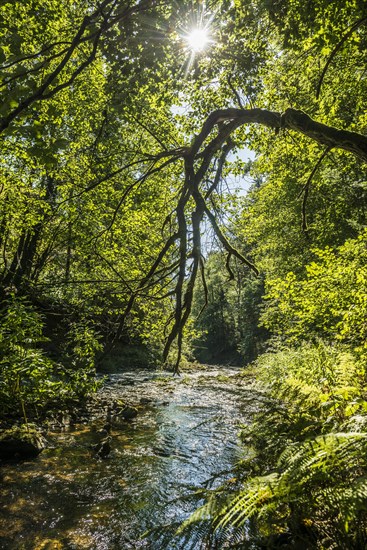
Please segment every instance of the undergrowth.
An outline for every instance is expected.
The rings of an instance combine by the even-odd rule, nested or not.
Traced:
[[[175,539],[181,541],[176,548],[278,548],[362,549],[367,547],[367,410],[364,366],[355,356],[341,347],[327,345],[321,342],[315,345],[304,343],[296,349],[286,348],[261,356],[256,363],[258,382],[265,391],[264,402],[251,425],[243,427],[241,435],[247,456],[238,466],[229,482],[212,491],[205,490],[195,496],[204,503],[177,530]]]
[[[97,385],[95,377],[94,356],[99,347],[98,341],[87,324],[75,324],[71,326],[64,345],[64,362],[57,362],[49,358],[42,348],[42,344],[48,340],[43,336],[44,324],[41,316],[26,299],[11,295],[3,306],[0,315],[0,417],[22,417],[27,422],[28,418],[38,416],[42,411],[78,400],[96,389]]]

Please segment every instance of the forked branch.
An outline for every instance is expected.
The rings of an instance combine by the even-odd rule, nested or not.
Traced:
[[[303,224],[306,228],[305,212],[308,190],[313,177],[328,152],[334,148],[351,152],[360,159],[367,161],[367,137],[358,133],[338,129],[316,121],[302,111],[289,108],[283,114],[263,109],[240,109],[231,108],[214,111],[208,116],[199,134],[195,136],[190,147],[162,152],[160,158],[172,156],[183,159],[185,176],[179,194],[179,198],[176,209],[165,221],[174,233],[169,238],[151,269],[142,280],[129,302],[120,324],[120,331],[132,308],[136,297],[154,276],[166,254],[172,254],[177,264],[177,274],[174,287],[169,294],[175,297],[174,313],[170,321],[170,329],[164,349],[164,359],[166,360],[173,343],[177,342],[177,353],[173,371],[178,373],[182,350],[183,332],[192,309],[194,290],[198,274],[200,274],[206,297],[207,291],[201,245],[201,226],[205,216],[211,225],[217,238],[227,253],[227,268],[231,277],[230,258],[235,257],[257,275],[260,273],[255,265],[231,244],[219,225],[215,215],[210,209],[207,203],[218,189],[227,155],[233,147],[232,136],[236,129],[246,124],[255,123],[275,129],[286,128],[302,134],[322,145],[327,146],[312,172],[304,189],[304,208]],[[187,236],[192,232],[192,240]],[[208,179],[212,183],[207,187]]]

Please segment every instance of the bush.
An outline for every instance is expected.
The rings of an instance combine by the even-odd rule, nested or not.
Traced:
[[[82,352],[81,338],[75,341],[74,355],[77,362],[74,369],[66,369],[63,365],[48,358],[40,346],[46,341],[43,335],[43,323],[42,318],[24,298],[11,295],[4,305],[0,315],[0,391],[1,415],[10,413],[23,416],[27,420],[27,414],[38,413],[40,409],[45,408],[53,402],[65,402],[95,389],[93,364],[90,359],[91,351],[87,346]],[[85,361],[81,363],[79,355]]]
[[[281,336],[294,343],[307,339],[311,341],[321,337],[329,341],[334,341],[346,344],[366,360],[367,354],[367,230],[357,239],[349,240],[342,246],[335,250],[328,248],[321,250],[314,250],[316,261],[306,266],[306,275],[303,279],[290,272],[285,278],[268,281],[267,289],[268,306],[262,318],[264,325],[274,333]]]

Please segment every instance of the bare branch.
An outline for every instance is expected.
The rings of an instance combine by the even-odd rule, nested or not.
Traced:
[[[200,263],[200,271],[202,280],[202,284],[204,292],[204,303],[197,316],[197,319],[199,319],[208,304],[208,288],[205,275],[205,267],[204,262],[202,257],[201,256]]]
[[[43,48],[39,51],[16,59],[10,62],[3,64],[0,68],[1,71],[12,67],[13,66],[28,60],[36,58],[53,49],[54,47],[62,45],[66,45],[70,46],[71,42],[69,41],[60,41],[49,45]],[[50,59],[49,57],[47,60]]]
[[[227,81],[230,88],[232,92],[236,98],[238,104],[240,109],[244,109],[244,105],[243,104],[240,96],[238,92],[232,83],[231,78],[232,77],[228,76]]]
[[[164,151],[168,151],[167,147],[165,145],[156,133],[154,132],[145,124],[138,118],[131,114],[130,115],[136,123],[149,133],[158,143],[163,149]]]
[[[218,162],[218,167],[216,171],[214,179],[212,184],[208,190],[205,195],[206,201],[217,188],[220,182],[222,177],[222,173],[225,162],[227,156],[234,146],[234,142],[229,138],[227,144],[223,147],[221,155]]]
[[[168,239],[152,265],[150,269],[140,282],[135,292],[131,294],[130,298],[124,312],[121,317],[118,328],[115,334],[114,340],[118,339],[121,335],[127,318],[131,311],[135,303],[136,297],[141,289],[143,289],[145,285],[153,276],[164,258],[176,240],[179,236],[179,234],[175,233]]]
[[[206,147],[200,155],[204,159],[217,151],[232,132],[239,127],[245,124],[255,123],[272,128],[287,128],[303,134],[318,143],[351,152],[363,160],[367,162],[367,137],[359,133],[339,129],[316,121],[304,112],[293,108],[288,108],[283,114],[263,109],[250,109],[246,110],[230,108],[215,111],[209,115],[200,133],[196,136],[188,154],[195,158],[206,139],[219,122],[225,122],[220,132]]]
[[[367,137],[359,133],[346,130],[342,130],[316,121],[302,111],[288,108],[282,116],[282,127],[288,128],[303,134],[321,144],[329,147],[342,149],[351,152],[362,160],[367,161]]]
[[[226,268],[229,274],[229,281],[231,281],[235,279],[235,277],[230,265],[231,255],[233,255],[229,252],[227,255],[226,262]]]
[[[232,246],[224,235],[221,231],[216,221],[215,217],[205,205],[205,213],[208,217],[210,221],[216,235],[223,246],[227,252],[236,257],[244,264],[248,266],[256,275],[259,275],[259,271],[253,263],[246,258],[236,249]]]

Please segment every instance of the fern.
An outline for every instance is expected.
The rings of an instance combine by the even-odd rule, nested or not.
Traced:
[[[364,385],[364,371],[359,362],[342,348],[325,345],[320,341],[316,347],[305,344],[300,350],[284,349],[276,353],[264,355],[257,363],[261,383],[268,382],[261,409],[251,425],[243,428],[242,440],[247,447],[247,458],[241,462],[242,480],[240,487],[233,487],[228,484],[207,494],[206,501],[177,531],[181,535],[197,533],[197,540],[209,540],[209,536],[216,536],[216,545],[207,548],[230,548],[237,544],[242,548],[273,548],[285,538],[288,545],[297,548],[345,548],[358,550],[367,547],[367,413]]]

